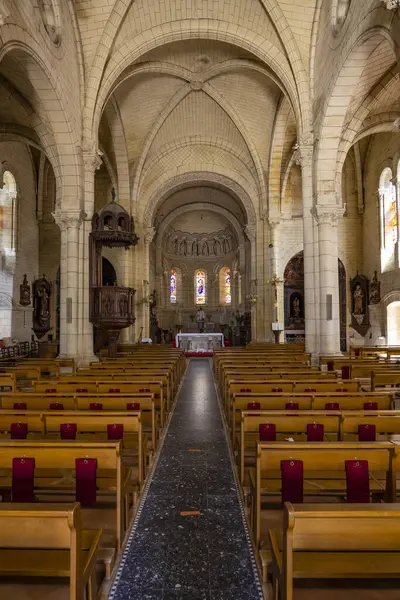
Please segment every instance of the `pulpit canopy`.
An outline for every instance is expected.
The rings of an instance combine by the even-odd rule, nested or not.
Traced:
[[[115,202],[115,192],[113,188],[112,195],[112,201],[106,205],[97,213],[93,214],[92,225],[92,231],[91,235],[94,240],[108,247],[124,247],[135,246],[139,239],[134,230],[134,220],[122,206]]]

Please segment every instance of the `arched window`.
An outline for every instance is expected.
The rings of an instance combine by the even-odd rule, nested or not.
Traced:
[[[379,190],[380,202],[381,238],[381,263],[382,271],[387,271],[395,268],[395,247],[398,240],[398,215],[397,206],[396,189],[392,182],[392,170],[388,167],[383,170],[380,179]]]
[[[16,248],[17,218],[17,194],[16,181],[13,175],[10,171],[5,171],[3,175],[4,186],[0,191],[0,221],[1,243],[2,249],[9,253],[15,252]]]
[[[200,305],[204,305],[206,300],[206,273],[201,270],[195,272],[195,304]]]
[[[219,280],[220,284],[220,303],[224,305],[230,305],[232,302],[231,274],[231,270],[226,267],[220,270]]]
[[[170,274],[170,303],[172,304],[176,304],[177,300],[177,273],[175,269],[171,269]]]

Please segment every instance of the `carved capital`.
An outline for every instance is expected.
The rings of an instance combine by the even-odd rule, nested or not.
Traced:
[[[381,0],[385,6],[388,10],[394,10],[398,8],[400,8],[400,1],[398,0]]]
[[[83,162],[85,170],[90,172],[94,172],[99,169],[102,165],[102,153],[98,149],[96,143],[85,143],[81,149],[82,150]]]
[[[251,242],[255,242],[256,238],[255,227],[253,227],[249,224],[245,226],[243,230],[245,234],[250,241]]]
[[[311,167],[313,158],[313,144],[301,145],[300,147],[297,143],[294,148],[294,153],[293,157],[296,165],[301,166],[301,168]]]
[[[314,212],[314,216],[318,226],[326,224],[333,226],[337,226],[339,222],[339,219],[343,216],[344,212],[344,208],[336,205],[329,206],[316,206]]]
[[[271,218],[268,222],[270,229],[273,230],[277,228],[279,226],[280,222],[279,220],[271,220]]]
[[[70,228],[79,228],[86,215],[83,211],[79,211],[73,210],[74,211],[60,210],[56,210],[52,215],[56,223],[59,227],[62,232]]]
[[[150,245],[153,240],[156,233],[156,229],[153,227],[146,227],[144,231],[144,240],[146,244]]]

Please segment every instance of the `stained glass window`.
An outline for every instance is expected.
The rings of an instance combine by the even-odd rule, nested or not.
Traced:
[[[220,304],[228,305],[232,303],[232,299],[231,276],[231,270],[228,268],[223,268],[220,272]]]
[[[200,270],[195,273],[195,303],[198,305],[204,305],[206,298],[206,275],[204,271]]]
[[[177,301],[177,274],[176,272],[173,268],[170,273],[170,300],[171,304],[175,304]]]
[[[381,175],[379,188],[381,208],[381,263],[382,269],[387,271],[396,267],[395,262],[395,246],[398,239],[398,217],[396,187],[392,183],[392,172],[389,167],[384,169]]]

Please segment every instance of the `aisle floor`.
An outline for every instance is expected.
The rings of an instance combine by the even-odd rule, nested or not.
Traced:
[[[181,388],[170,424],[147,491],[138,512],[109,600],[261,600],[262,592],[249,541],[220,410],[209,359],[195,359],[190,362]]]

